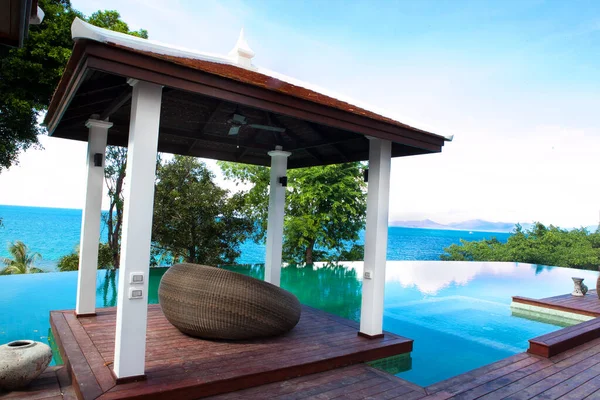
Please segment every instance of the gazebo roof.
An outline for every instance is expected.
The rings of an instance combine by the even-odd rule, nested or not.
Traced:
[[[254,54],[241,34],[236,46],[227,57],[192,51],[99,28],[77,19],[73,22],[72,33],[75,44],[73,53],[51,102],[45,121],[51,136],[87,141],[88,135],[84,122],[94,114],[115,124],[109,131],[108,144],[127,146],[132,89],[127,83],[128,77],[164,85],[158,151],[216,159],[269,166],[270,158],[266,153],[277,145],[290,152],[289,168],[364,160],[368,159],[368,136],[392,141],[392,157],[440,152],[446,138],[402,123],[393,119],[353,104],[312,85],[254,66],[251,61]],[[237,134],[231,135],[230,129],[235,122],[234,114],[245,121]],[[259,124],[273,129],[256,128]]]

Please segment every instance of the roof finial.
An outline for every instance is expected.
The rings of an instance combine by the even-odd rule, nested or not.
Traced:
[[[255,55],[254,51],[250,48],[245,38],[244,33],[244,29],[242,28],[239,35],[237,42],[234,48],[230,51],[229,55],[233,58],[234,62],[243,67],[248,68],[253,68],[252,63],[252,59]]]

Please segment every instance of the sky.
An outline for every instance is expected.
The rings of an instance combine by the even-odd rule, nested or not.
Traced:
[[[117,9],[132,29],[147,28],[151,39],[205,52],[225,54],[233,47],[242,26],[249,44],[256,54],[252,63],[319,86],[382,109],[400,121],[444,135],[455,135],[439,154],[392,159],[390,193],[390,221],[431,219],[443,223],[477,219],[506,222],[541,222],[569,228],[597,224],[600,217],[600,1],[594,0],[544,1],[540,0],[470,1],[453,0],[375,1],[287,1],[205,0],[201,1],[123,0],[72,0],[73,7],[88,15],[99,9]],[[20,157],[20,165],[0,174],[0,203],[82,209],[84,199],[86,144],[48,137],[40,137],[45,150],[29,150]],[[219,174],[215,162],[208,163]]]

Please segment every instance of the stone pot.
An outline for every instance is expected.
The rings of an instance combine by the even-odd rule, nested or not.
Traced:
[[[582,297],[580,296],[585,296],[588,290],[587,286],[583,283],[583,278],[572,277],[572,279],[574,283],[574,290],[572,293],[573,296]]]
[[[52,358],[52,352],[50,347],[43,343],[30,340],[17,340],[0,346],[0,389],[9,390],[14,390],[27,385],[47,368]]]

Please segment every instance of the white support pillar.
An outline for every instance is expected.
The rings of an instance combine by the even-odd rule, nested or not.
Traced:
[[[108,122],[90,118],[86,123],[86,127],[89,128],[86,166],[87,170],[85,203],[82,216],[77,294],[76,305],[76,315],[95,315],[96,293],[96,284],[101,213],[104,172],[104,159],[106,147],[108,130],[113,124]],[[95,166],[95,156],[101,165]]]
[[[391,161],[391,141],[370,138],[367,207],[364,258],[364,272],[362,290],[362,299],[360,323],[360,335],[370,337],[378,337],[382,335],[385,279],[386,257],[388,237],[389,192]],[[370,279],[365,277],[370,275]]]
[[[264,280],[279,287],[280,285],[282,254],[282,246],[286,188],[280,181],[280,177],[286,177],[287,167],[287,159],[291,154],[290,152],[282,151],[280,146],[277,146],[275,150],[268,153],[271,157],[270,182],[267,234],[265,271]]]
[[[118,291],[114,362],[114,372],[118,379],[145,375],[145,362],[149,268],[154,189],[162,91],[162,86],[142,81],[129,80],[129,84],[133,86],[126,173],[128,180],[124,193],[125,197]],[[142,275],[142,283],[133,283],[132,275],[138,277]]]

